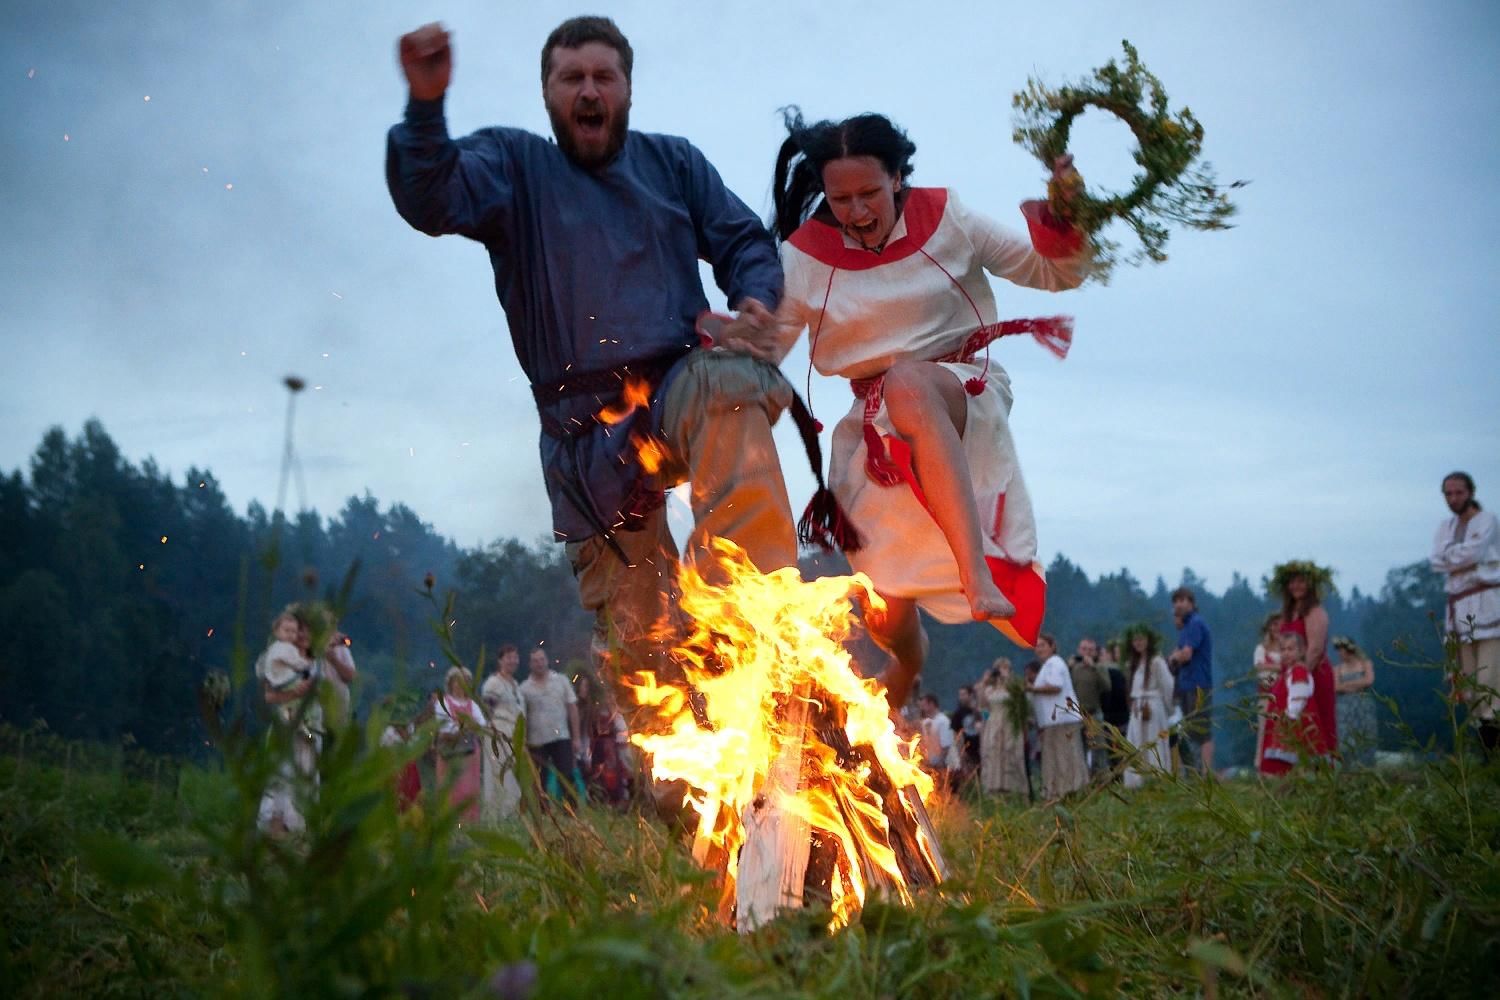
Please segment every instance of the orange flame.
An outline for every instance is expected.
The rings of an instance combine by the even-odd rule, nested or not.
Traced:
[[[614,426],[622,422],[638,409],[648,408],[651,394],[650,384],[647,380],[629,375],[624,381],[621,400],[605,407],[598,412],[597,419],[605,425]]]
[[[636,437],[634,441],[640,466],[647,474],[655,474],[661,469],[667,460],[668,454],[664,443],[651,435],[642,435]]]
[[[700,864],[724,868],[726,901],[738,891],[738,920],[742,931],[766,922],[781,908],[800,904],[803,887],[796,869],[777,887],[735,886],[743,856],[770,860],[773,869],[801,849],[805,870],[808,843],[816,840],[824,865],[832,854],[832,872],[827,877],[833,928],[849,923],[872,890],[883,890],[909,903],[911,886],[892,840],[892,822],[899,822],[934,882],[944,873],[941,858],[917,805],[933,793],[933,781],[918,765],[913,745],[898,738],[879,684],[855,675],[843,643],[855,625],[851,597],[862,593],[878,610],[884,606],[863,574],[802,581],[795,567],[761,574],[736,545],[712,538],[714,583],[689,564],[680,573],[680,608],[690,623],[687,636],[673,652],[686,677],[673,684],[646,670],[626,680],[638,704],[652,707],[653,730],[631,738],[650,755],[655,778],[689,785],[687,800],[698,816],[693,855]]]

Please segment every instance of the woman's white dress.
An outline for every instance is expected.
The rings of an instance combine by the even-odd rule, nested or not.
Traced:
[[[1130,688],[1130,715],[1126,736],[1127,741],[1141,752],[1123,774],[1126,788],[1139,788],[1154,770],[1170,771],[1169,714],[1173,699],[1173,676],[1164,658],[1157,656],[1150,661],[1149,668],[1133,667]]]
[[[480,694],[490,721],[489,730],[483,738],[483,776],[481,817],[484,822],[491,823],[517,815],[521,793],[515,774],[515,754],[512,740],[517,720],[525,714],[525,704],[516,681],[498,674],[491,674],[482,684]]]
[[[1054,291],[1078,286],[1086,275],[1090,259],[1086,251],[1064,258],[1042,257],[1027,238],[965,208],[949,189],[913,188],[882,253],[865,250],[828,222],[810,219],[782,245],[786,287],[778,314],[783,358],[803,329],[809,330],[811,363],[823,374],[863,380],[883,374],[898,360],[934,360],[960,351],[979,327],[996,323],[997,310],[986,272],[1023,286]],[[868,574],[882,594],[912,599],[941,622],[958,623],[972,620],[950,544],[928,512],[912,476],[894,486],[880,485],[866,474],[865,401],[856,398],[833,432],[829,485],[866,544],[848,557],[853,568]],[[985,374],[981,358],[939,362],[961,384],[985,375],[979,395],[968,395],[963,447],[981,527],[985,554],[1001,591],[1018,607],[1010,625],[996,621],[997,628],[1028,647],[1034,642],[1044,609],[1045,583],[1037,552],[1035,521],[1009,426],[1012,394],[1008,375],[994,360]],[[873,422],[892,460],[910,470],[909,451],[895,432],[883,400]]]
[[[1010,693],[1004,685],[994,684],[980,687],[981,695],[987,713],[980,736],[981,762],[981,786],[986,793],[1027,792],[1027,785],[1024,756],[1025,750],[1025,731],[1014,728],[1011,717]]]

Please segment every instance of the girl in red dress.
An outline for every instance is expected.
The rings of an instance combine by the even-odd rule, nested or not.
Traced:
[[[1299,630],[1292,629],[1282,632],[1280,644],[1280,670],[1270,689],[1268,711],[1265,719],[1261,753],[1258,765],[1261,774],[1280,775],[1289,772],[1303,756],[1327,756],[1332,750],[1333,713],[1324,708],[1316,696],[1314,671],[1307,666],[1307,642]]]

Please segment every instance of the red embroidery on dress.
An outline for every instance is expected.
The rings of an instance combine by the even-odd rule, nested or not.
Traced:
[[[1004,548],[1002,532],[1003,518],[1005,509],[1006,495],[1003,491],[997,496],[990,534],[991,541]]]

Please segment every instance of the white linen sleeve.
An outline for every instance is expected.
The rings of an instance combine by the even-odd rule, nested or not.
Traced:
[[[1496,518],[1480,513],[1469,522],[1463,541],[1445,543],[1446,524],[1440,528],[1434,543],[1434,548],[1431,560],[1432,568],[1440,572],[1451,572],[1473,566],[1483,560],[1484,555],[1494,543],[1496,534]]]
[[[1446,558],[1446,545],[1449,534],[1448,522],[1444,521],[1438,528],[1434,537],[1429,558],[1430,567],[1434,572],[1447,573]]]
[[[1088,241],[1084,240],[1084,249],[1074,256],[1065,258],[1047,258],[1037,252],[1029,237],[963,205],[951,188],[948,193],[947,211],[969,238],[982,265],[992,274],[1021,286],[1050,291],[1059,291],[1079,287],[1088,275],[1092,261],[1092,252]]]
[[[1314,684],[1311,672],[1304,669],[1299,671],[1293,671],[1292,676],[1288,678],[1288,694],[1286,716],[1292,720],[1299,719],[1314,691]]]
[[[456,722],[448,707],[446,698],[440,696],[436,701],[434,707],[434,717],[439,723],[439,732],[450,735],[456,733],[458,729]]]
[[[1153,661],[1152,674],[1158,693],[1164,704],[1172,704],[1174,695],[1174,680],[1169,667],[1165,659],[1159,656]]]
[[[781,364],[811,322],[812,310],[807,292],[808,273],[812,260],[788,243],[782,243],[781,254],[785,285],[781,301],[776,312],[776,328],[773,334],[773,348],[777,365]]]

